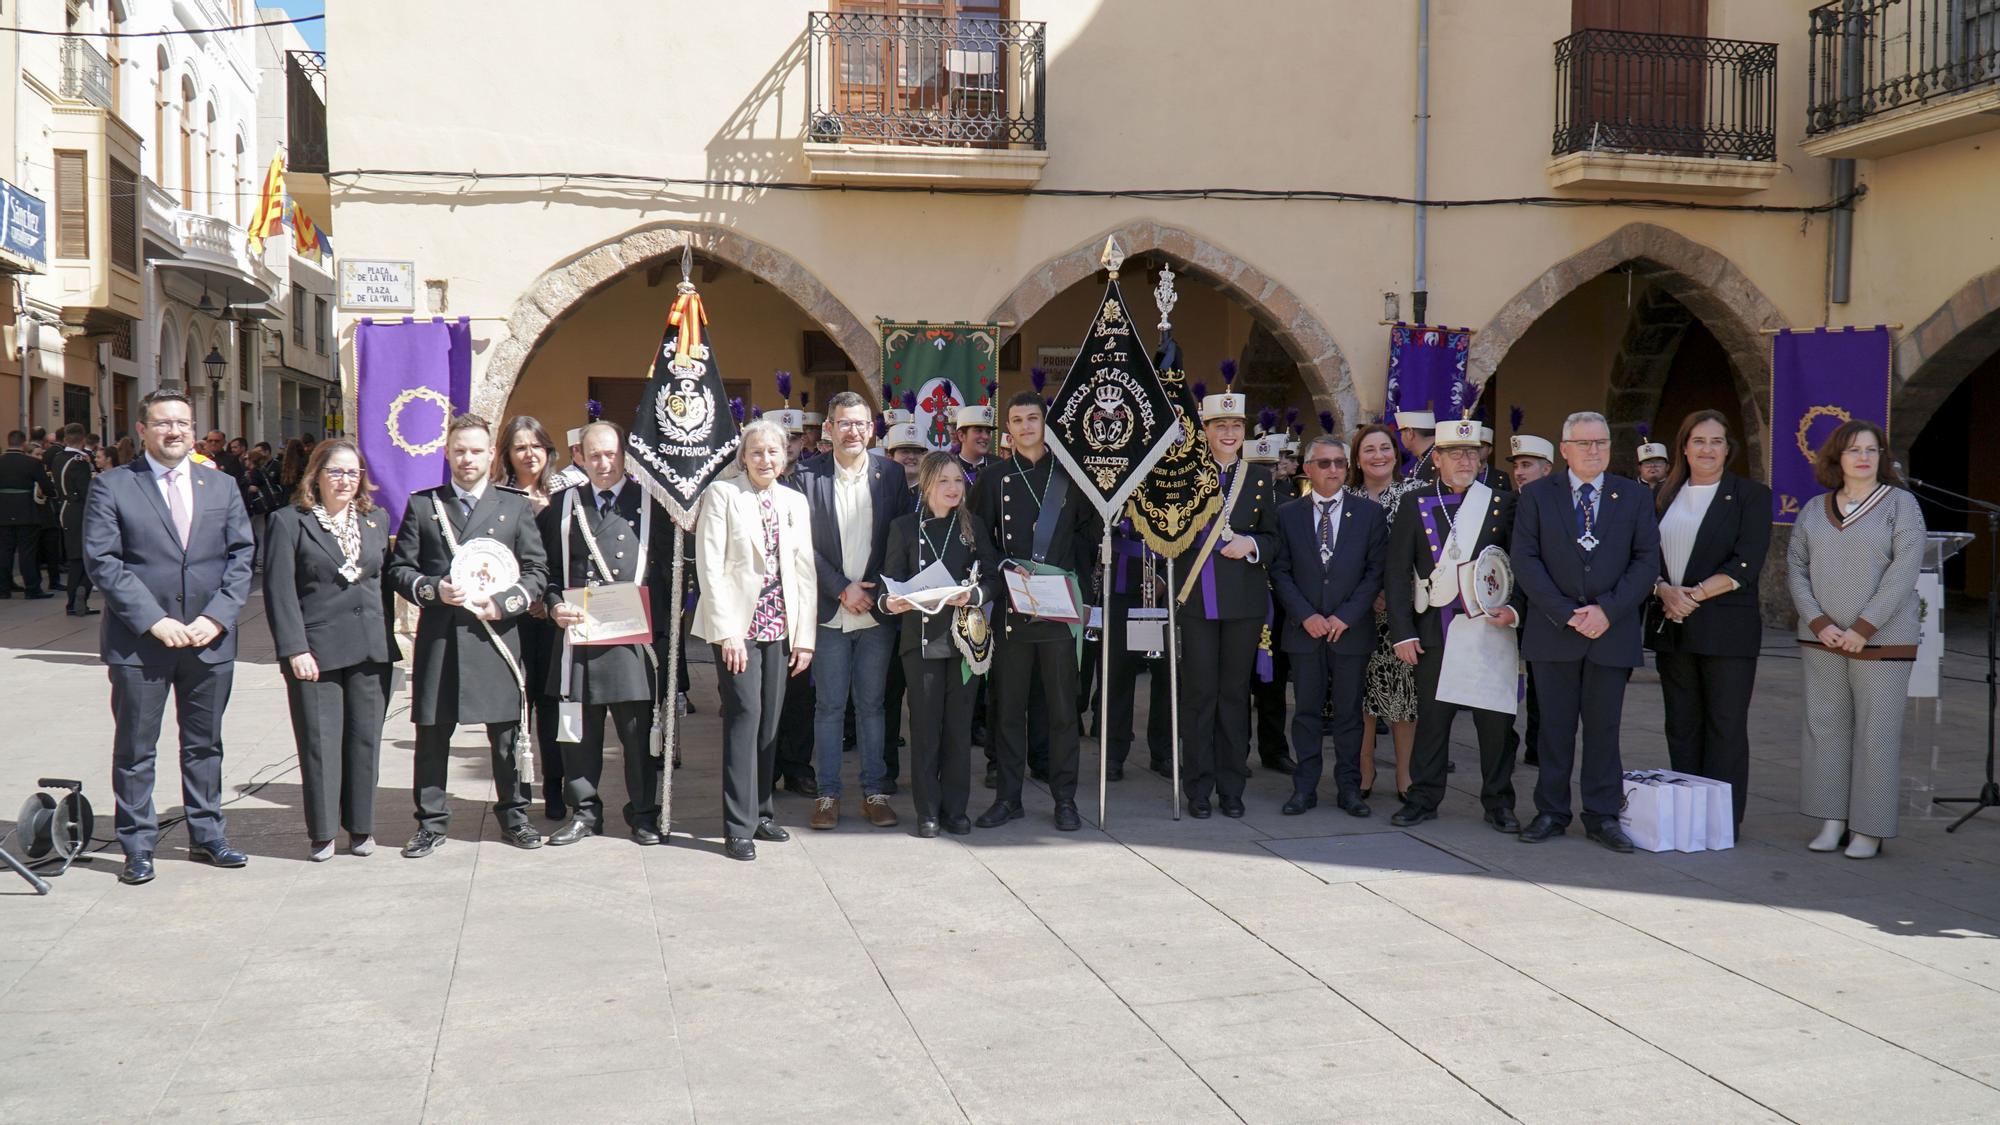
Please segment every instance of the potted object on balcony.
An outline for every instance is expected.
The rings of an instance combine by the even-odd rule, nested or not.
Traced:
[[[816,143],[839,143],[844,135],[844,125],[838,116],[833,114],[819,114],[812,120],[809,130],[809,139]]]

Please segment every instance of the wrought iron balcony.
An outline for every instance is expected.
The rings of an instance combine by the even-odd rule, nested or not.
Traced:
[[[66,36],[61,43],[62,79],[62,96],[114,112],[111,70],[108,60],[82,37]]]
[[[1553,154],[1601,152],[1772,162],[1776,160],[1777,44],[1700,37],[1585,29],[1555,43],[1557,104]]]
[[[310,51],[289,51],[286,60],[288,169],[299,172],[325,174],[329,167],[325,96],[325,55]]]
[[[1808,137],[1864,122],[1873,116],[2000,83],[2000,0],[1837,0],[1810,10]]]
[[[924,16],[810,12],[807,37],[808,141],[814,143],[1045,149],[1045,86],[1045,23],[966,17],[952,19]]]

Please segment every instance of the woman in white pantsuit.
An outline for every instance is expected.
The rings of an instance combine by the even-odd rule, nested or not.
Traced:
[[[1789,553],[1789,588],[1798,613],[1805,693],[1801,812],[1824,822],[1808,848],[1830,852],[1845,844],[1848,858],[1872,858],[1897,830],[1900,746],[1907,688],[1920,635],[1916,582],[1926,533],[1919,506],[1886,459],[1886,440],[1879,426],[1858,419],[1841,425],[1820,449],[1815,469],[1819,484],[1831,490],[1804,505],[1794,525]]]

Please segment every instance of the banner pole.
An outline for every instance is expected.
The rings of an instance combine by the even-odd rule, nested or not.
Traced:
[[[1179,654],[1175,591],[1174,556],[1166,558],[1168,658],[1172,768],[1172,790],[1170,797],[1174,821],[1181,819],[1181,741],[1178,690],[1178,664]]]
[[[672,812],[672,785],[674,770],[679,754],[678,670],[680,661],[684,579],[684,530],[675,519],[669,596],[671,600],[668,658],[660,673],[660,690],[665,693],[664,720],[662,724],[662,745],[657,748],[661,759],[661,776],[659,788],[660,830],[663,843],[669,838]]]
[[[1114,626],[1111,608],[1113,546],[1111,521],[1107,518],[1104,525],[1100,554],[1100,598],[1101,608],[1099,690],[1096,717],[1099,733],[1099,828],[1104,829],[1107,803],[1108,771],[1108,742],[1109,726],[1111,630]]]

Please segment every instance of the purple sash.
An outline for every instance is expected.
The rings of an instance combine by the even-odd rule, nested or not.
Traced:
[[[1451,525],[1443,517],[1445,509],[1462,507],[1463,494],[1446,493],[1441,496],[1434,493],[1415,497],[1426,537],[1426,542],[1435,567],[1440,565],[1451,531]],[[1447,635],[1454,616],[1463,612],[1462,594],[1456,592],[1452,599],[1441,606],[1433,604],[1430,608],[1441,613],[1441,628]]]

